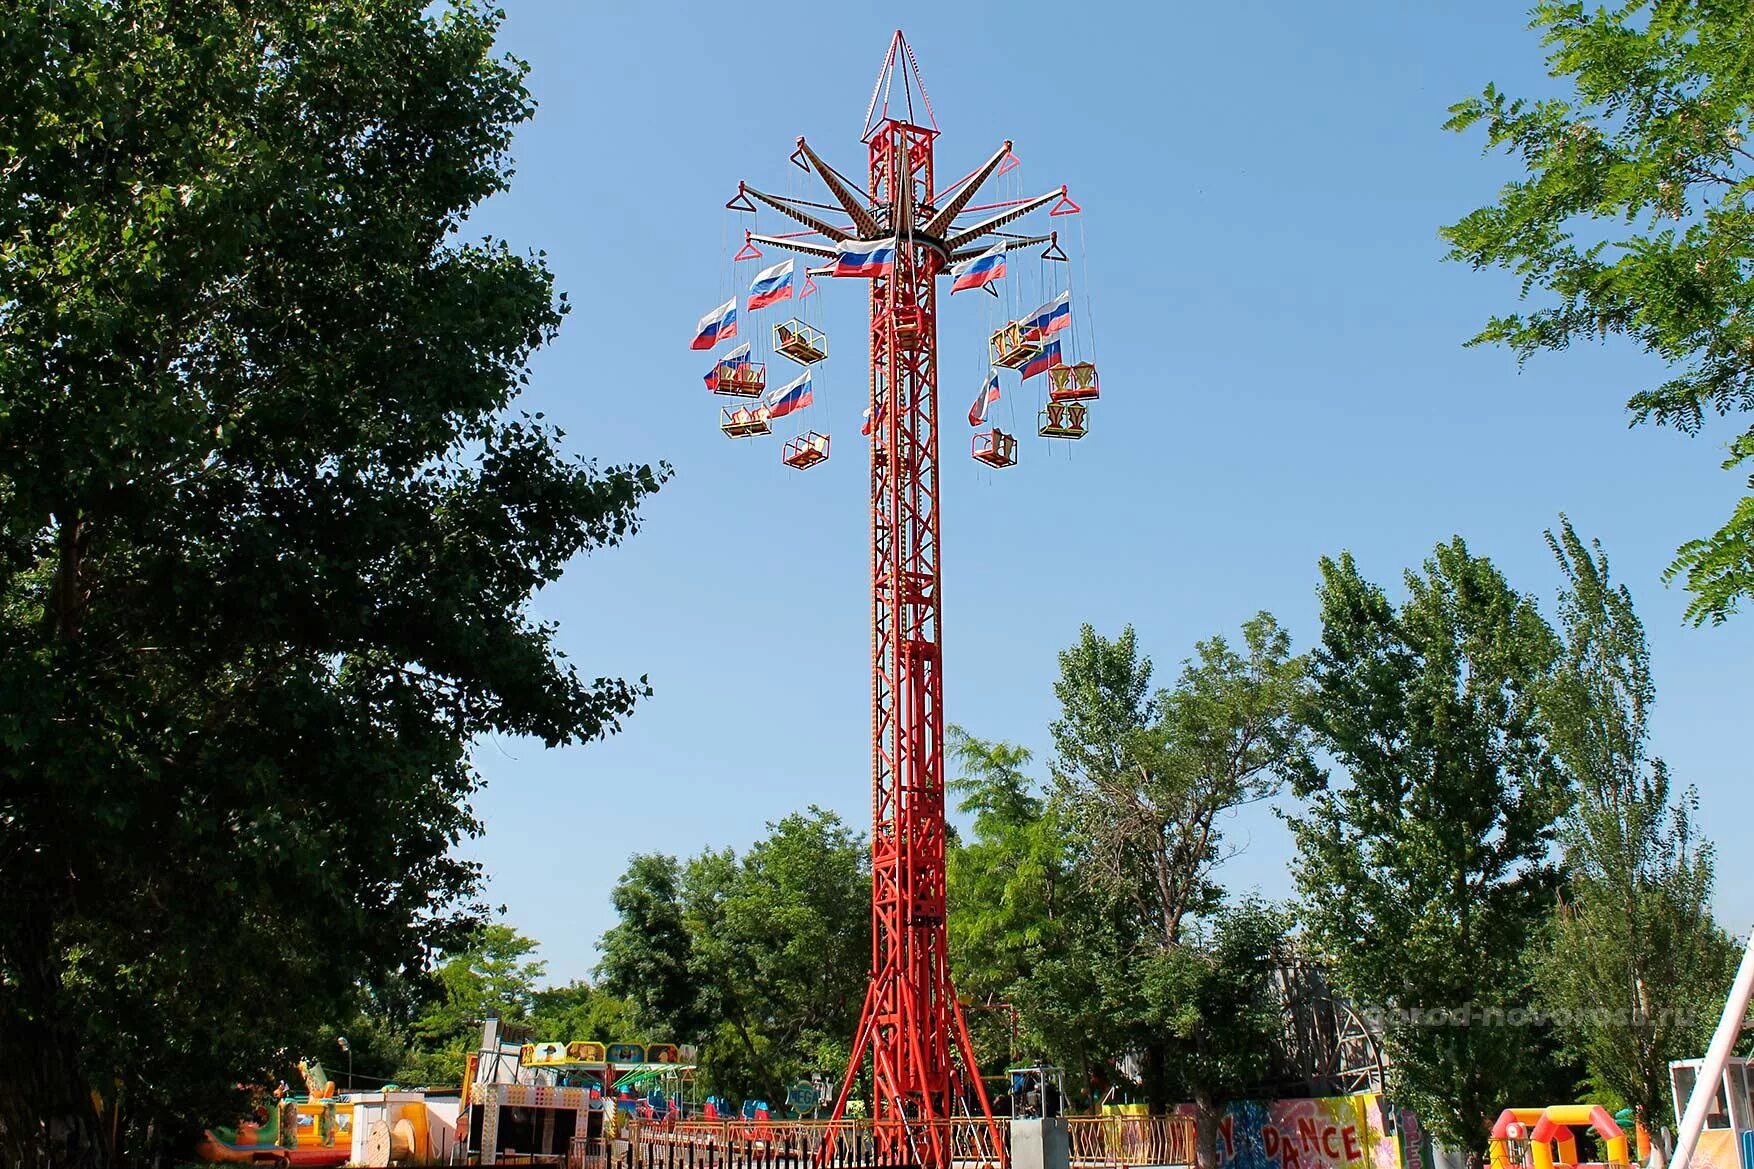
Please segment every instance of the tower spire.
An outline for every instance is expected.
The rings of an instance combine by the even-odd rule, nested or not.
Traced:
[[[861,140],[870,143],[877,128],[886,121],[896,120],[928,130],[935,135],[938,127],[916,58],[902,31],[898,29],[894,34],[879,71],[865,117]],[[902,93],[891,111],[893,92],[897,76],[902,82]],[[914,96],[916,90],[925,119],[922,123],[915,113]]]

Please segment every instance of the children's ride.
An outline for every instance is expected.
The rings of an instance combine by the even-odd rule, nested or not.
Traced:
[[[216,1126],[205,1131],[195,1150],[196,1159],[204,1162],[273,1165],[319,1169],[343,1165],[351,1158],[351,1104],[333,1099],[311,1100],[285,1100],[261,1104],[250,1118],[241,1121],[234,1127]]]
[[[1604,1107],[1585,1104],[1572,1104],[1535,1108],[1510,1108],[1503,1111],[1491,1130],[1490,1169],[1611,1169],[1624,1169],[1629,1163],[1629,1142],[1625,1132]],[[1603,1160],[1579,1163],[1576,1128],[1586,1128],[1594,1133]]]

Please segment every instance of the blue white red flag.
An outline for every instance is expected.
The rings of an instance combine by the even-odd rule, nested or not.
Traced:
[[[1064,364],[1061,355],[1061,346],[1057,340],[1045,346],[1037,355],[1029,359],[1022,369],[1022,378],[1027,379],[1037,375],[1051,368]]]
[[[749,290],[748,311],[753,312],[779,301],[792,298],[794,260],[787,260],[758,272]]]
[[[833,273],[835,277],[873,277],[886,275],[893,271],[896,255],[896,241],[891,239],[875,241],[850,240],[837,243],[837,260]]]
[[[978,256],[952,267],[951,272],[953,279],[951,293],[983,287],[1006,274],[1005,255],[1008,241],[1002,241]]]
[[[988,406],[1000,398],[1000,380],[996,369],[990,369],[989,374],[968,414],[969,425],[978,427],[985,422]]]
[[[769,398],[763,405],[768,418],[779,418],[812,404],[813,394],[810,370],[806,370],[799,378],[771,392]]]
[[[706,386],[710,391],[717,391],[720,370],[725,367],[741,368],[751,364],[750,343],[745,343],[721,357],[714,365],[711,371],[704,378]]]
[[[697,326],[697,335],[691,343],[691,349],[710,349],[722,342],[736,336],[736,299],[733,298],[702,317]]]
[[[1070,291],[1068,290],[1040,307],[1022,321],[1024,340],[1042,341],[1070,325]]]
[[[875,428],[881,426],[883,419],[883,410],[880,404],[875,411],[875,417],[873,417],[873,408],[867,407],[863,413],[863,419],[860,430],[861,435],[870,436]]]

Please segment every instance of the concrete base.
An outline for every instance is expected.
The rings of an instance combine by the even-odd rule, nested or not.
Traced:
[[[1011,1123],[1011,1169],[1070,1169],[1068,1129],[1064,1118],[1044,1119],[1014,1119]]]

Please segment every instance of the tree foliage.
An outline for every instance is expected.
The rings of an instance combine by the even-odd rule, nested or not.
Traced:
[[[954,965],[963,991],[1016,1006],[1026,1052],[1070,1070],[1075,1101],[1111,1085],[1165,1108],[1177,1093],[1202,1101],[1211,1136],[1224,1101],[1258,1079],[1272,1053],[1261,1024],[1267,1013],[1268,935],[1283,936],[1276,914],[1257,906],[1227,907],[1212,870],[1224,858],[1223,821],[1234,809],[1276,791],[1281,776],[1307,767],[1307,742],[1293,719],[1305,667],[1272,617],[1261,613],[1245,624],[1240,651],[1219,636],[1199,643],[1171,688],[1152,690],[1152,669],[1129,627],[1112,641],[1085,627],[1078,643],[1062,654],[1052,780],[1045,790],[1026,778],[1027,751],[953,733],[963,811],[973,814],[972,832],[952,849],[949,864]],[[1208,1140],[1205,1164],[1217,1154]]]
[[[1095,955],[1117,951],[1117,920],[1091,888],[1087,868],[1079,863],[1066,810],[1026,774],[1030,752],[1014,745],[982,741],[952,727],[950,755],[960,774],[951,784],[962,796],[958,809],[972,819],[968,832],[955,834],[947,851],[950,950],[958,992],[973,1003],[1016,1011],[1018,1051],[1013,1049],[1007,1020],[979,1011],[969,1018],[982,1068],[992,1068],[1026,1055],[1043,1056],[1066,1071],[1072,1100],[1086,1102],[1092,1079],[1100,1078],[1129,1039],[1124,1025],[1106,1005]]]
[[[1153,955],[1141,964],[1140,981],[1145,1020],[1166,1038],[1168,1061],[1177,1088],[1195,1105],[1198,1169],[1219,1169],[1218,1129],[1228,1104],[1266,1081],[1283,1031],[1285,1005],[1279,997],[1273,977],[1291,926],[1287,914],[1252,899],[1214,911],[1198,941]]]
[[[477,1050],[485,1019],[500,1019],[504,1035],[566,1042],[589,1039],[601,1042],[641,1042],[645,1037],[635,1022],[633,1004],[607,991],[578,980],[559,986],[543,987],[548,964],[534,957],[540,944],[503,923],[492,923],[475,933],[464,947],[444,957],[429,975],[429,1003],[411,1025],[396,1079],[405,1084],[446,1086],[461,1083],[468,1053]]]
[[[708,1089],[732,1097],[784,1101],[788,1085],[816,1072],[836,1073],[846,1065],[869,968],[870,886],[865,839],[830,813],[814,807],[779,821],[739,859],[731,850],[705,851],[683,865],[666,856],[636,856],[616,887],[613,900],[622,920],[605,935],[600,970],[605,987],[632,1000],[642,1027],[655,1036],[699,1045]]]
[[[1450,129],[1484,126],[1488,150],[1501,149],[1518,159],[1526,174],[1502,187],[1497,200],[1443,229],[1453,259],[1514,272],[1549,301],[1529,311],[1493,317],[1474,341],[1508,344],[1522,357],[1614,333],[1632,340],[1671,367],[1668,379],[1631,396],[1631,417],[1698,432],[1708,415],[1754,410],[1754,159],[1745,142],[1754,112],[1754,63],[1745,48],[1754,36],[1754,9],[1706,0],[1640,0],[1591,9],[1579,0],[1545,0],[1534,7],[1533,27],[1541,29],[1550,72],[1571,90],[1568,98],[1516,99],[1492,86],[1451,108]],[[1694,621],[1723,621],[1754,586],[1754,494],[1748,495],[1716,534],[1683,545],[1670,575],[1684,574],[1695,597],[1687,612]],[[1754,459],[1754,428],[1733,440],[1726,470]]]
[[[1709,912],[1715,849],[1697,833],[1695,792],[1674,792],[1666,766],[1648,754],[1648,715],[1656,695],[1642,623],[1625,586],[1611,581],[1607,558],[1597,543],[1586,545],[1566,522],[1547,538],[1566,580],[1559,607],[1562,651],[1559,670],[1542,698],[1553,752],[1575,787],[1576,805],[1560,825],[1567,876],[1567,900],[1553,923],[1551,945],[1541,962],[1541,1001],[1567,1020],[1558,1035],[1565,1051],[1584,1066],[1597,1097],[1636,1107],[1646,1118],[1665,1115],[1669,1098],[1668,1063],[1703,1051],[1731,975],[1735,950]]]
[[[541,259],[455,236],[470,208],[507,185],[510,134],[532,111],[522,64],[493,55],[497,16],[466,0],[275,0],[250,5],[11,0],[1,10],[0,66],[10,93],[0,112],[0,744],[0,1161],[99,1162],[90,1091],[124,1107],[122,1128],[217,1112],[237,1079],[266,1072],[278,1047],[366,983],[421,963],[464,924],[477,873],[451,849],[472,832],[470,740],[487,730],[569,743],[612,731],[643,687],[580,674],[527,604],[578,552],[619,542],[664,472],[645,467],[598,468],[565,453],[557,428],[511,413],[530,352],[555,334],[565,308]]]
[[[403,1082],[426,1085],[462,1083],[467,1053],[478,1048],[483,1020],[493,1017],[515,1025],[528,1021],[540,979],[546,974],[546,963],[531,958],[539,944],[504,924],[486,925],[464,948],[445,957],[432,972],[433,1000],[412,1025],[408,1057],[396,1077]]]
[[[1131,901],[1141,924],[1165,948],[1176,946],[1184,918],[1214,908],[1219,894],[1210,873],[1223,858],[1223,819],[1238,808],[1268,798],[1278,790],[1281,777],[1302,765],[1307,746],[1293,713],[1305,665],[1289,652],[1289,638],[1270,614],[1260,613],[1244,624],[1241,654],[1220,635],[1197,644],[1173,689],[1151,691],[1151,659],[1140,656],[1131,626],[1112,642],[1085,625],[1078,643],[1060,654],[1061,677],[1054,686],[1063,713],[1053,725],[1055,790],[1097,878],[1111,891]]]
[[[1338,765],[1339,776],[1312,769],[1296,784],[1309,806],[1292,818],[1306,927],[1334,963],[1338,982],[1356,1006],[1385,1011],[1396,1096],[1414,1108],[1429,1128],[1458,1148],[1474,1148],[1508,1099],[1569,1099],[1568,1084],[1553,1084],[1552,1045],[1541,1026],[1512,1026],[1534,998],[1533,972],[1526,943],[1543,928],[1559,879],[1552,855],[1557,820],[1567,804],[1567,786],[1543,736],[1537,701],[1558,656],[1557,640],[1531,600],[1514,592],[1494,567],[1458,539],[1438,546],[1421,573],[1406,574],[1407,600],[1398,607],[1345,556],[1321,562],[1321,642],[1313,654],[1313,685],[1304,712],[1322,750]]]

